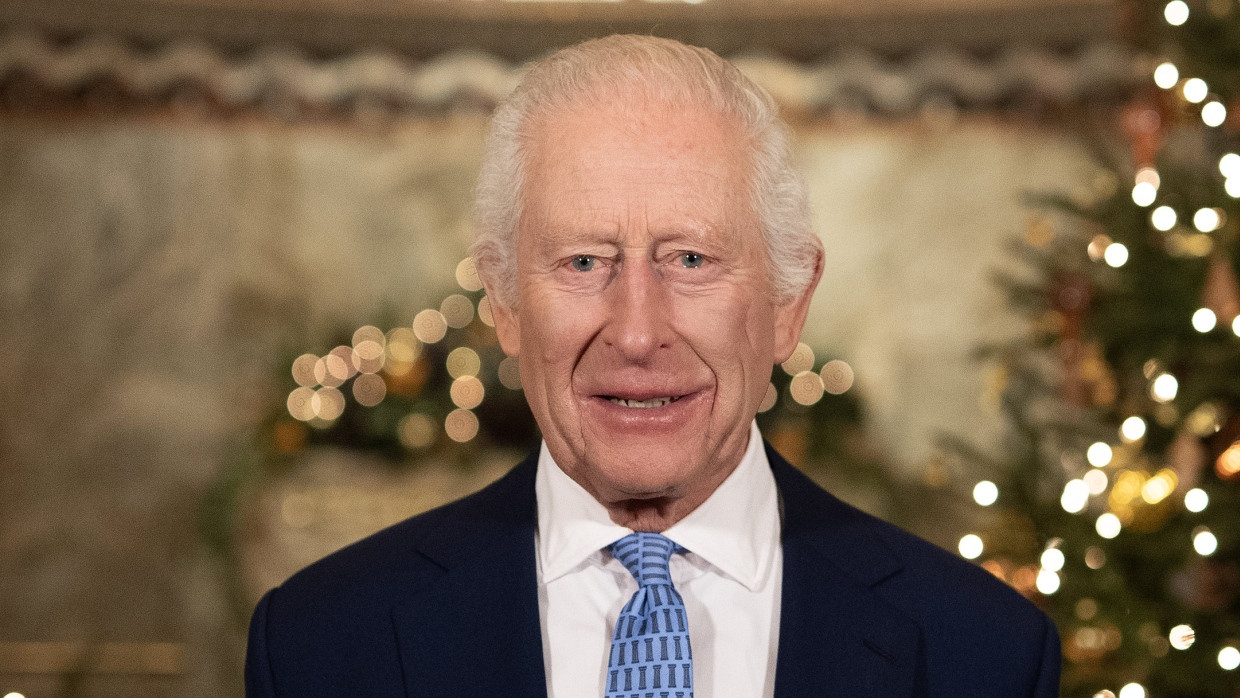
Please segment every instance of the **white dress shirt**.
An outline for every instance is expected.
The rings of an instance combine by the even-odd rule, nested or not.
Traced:
[[[686,603],[693,656],[695,695],[701,698],[772,697],[778,640],[782,571],[777,490],[756,424],[752,424],[747,450],[736,469],[701,506],[662,533],[689,552],[673,555],[669,566],[673,581]],[[578,698],[601,695],[616,617],[638,586],[631,574],[606,548],[632,531],[611,521],[605,508],[559,468],[543,443],[540,453],[536,481],[538,532],[536,537],[540,618],[549,698]]]

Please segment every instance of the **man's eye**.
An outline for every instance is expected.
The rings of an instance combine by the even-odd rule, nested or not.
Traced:
[[[681,264],[686,268],[697,268],[701,267],[704,261],[703,255],[696,253],[688,252],[680,255]]]
[[[593,270],[596,264],[596,258],[589,255],[578,255],[572,259],[570,264],[574,270],[584,272]]]

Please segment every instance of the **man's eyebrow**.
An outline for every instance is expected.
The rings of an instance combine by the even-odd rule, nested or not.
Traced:
[[[622,248],[618,233],[571,227],[552,229],[543,228],[524,243],[527,249],[537,250],[543,256],[558,256],[588,251],[596,254],[602,251],[611,252]]]
[[[529,227],[532,234],[530,244],[542,248],[552,248],[584,244],[597,245],[611,245],[618,248],[626,247],[622,225],[607,223],[594,223],[534,221]],[[679,221],[665,224],[647,231],[648,237],[643,239],[641,247],[660,247],[668,245],[687,245],[707,249],[735,246],[743,234],[741,228],[712,221]]]
[[[740,231],[733,227],[703,223],[698,225],[673,225],[659,231],[653,231],[652,236],[655,246],[676,245],[690,245],[706,249],[714,249],[733,246],[740,240]]]
[[[606,230],[592,227],[574,226],[543,227],[540,231],[540,242],[547,246],[558,246],[588,243],[593,244],[619,244],[620,233],[616,230]]]

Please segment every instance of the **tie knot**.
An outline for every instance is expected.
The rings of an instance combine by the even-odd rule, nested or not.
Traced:
[[[668,538],[658,533],[638,532],[627,535],[610,546],[612,554],[623,563],[637,581],[640,588],[653,584],[672,584],[669,569],[669,558],[679,547]]]

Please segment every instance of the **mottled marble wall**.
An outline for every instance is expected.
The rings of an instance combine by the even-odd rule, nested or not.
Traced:
[[[381,131],[252,123],[0,119],[0,536],[0,691],[21,690],[28,695],[238,695],[241,645],[215,562],[200,543],[196,520],[200,499],[272,395],[268,383],[282,353],[302,338],[390,316],[406,320],[446,289],[469,241],[467,210],[486,117],[468,114],[399,122]],[[817,226],[828,248],[827,274],[816,298],[805,341],[853,364],[881,442],[914,473],[931,451],[932,435],[942,429],[984,436],[995,424],[977,405],[982,379],[967,354],[980,339],[1014,330],[987,281],[1007,239],[1022,232],[1028,218],[1018,195],[1086,180],[1089,171],[1077,149],[1055,132],[970,117],[948,125],[803,123],[798,127],[799,147],[813,193]],[[283,573],[255,562],[249,582],[260,587]]]
[[[981,343],[1024,330],[1004,309],[1002,295],[992,282],[996,270],[1013,266],[1005,249],[1012,240],[1023,237],[1037,212],[1025,205],[1025,197],[1032,193],[1077,191],[1094,180],[1097,171],[1077,142],[1052,132],[980,119],[938,127],[914,124],[845,127],[810,126],[800,129],[800,153],[810,186],[817,230],[827,248],[827,264],[804,336],[812,346],[836,351],[856,368],[858,385],[885,446],[915,473],[932,453],[936,433],[966,434],[986,442],[998,427],[996,416],[981,407],[986,374],[969,353]]]

